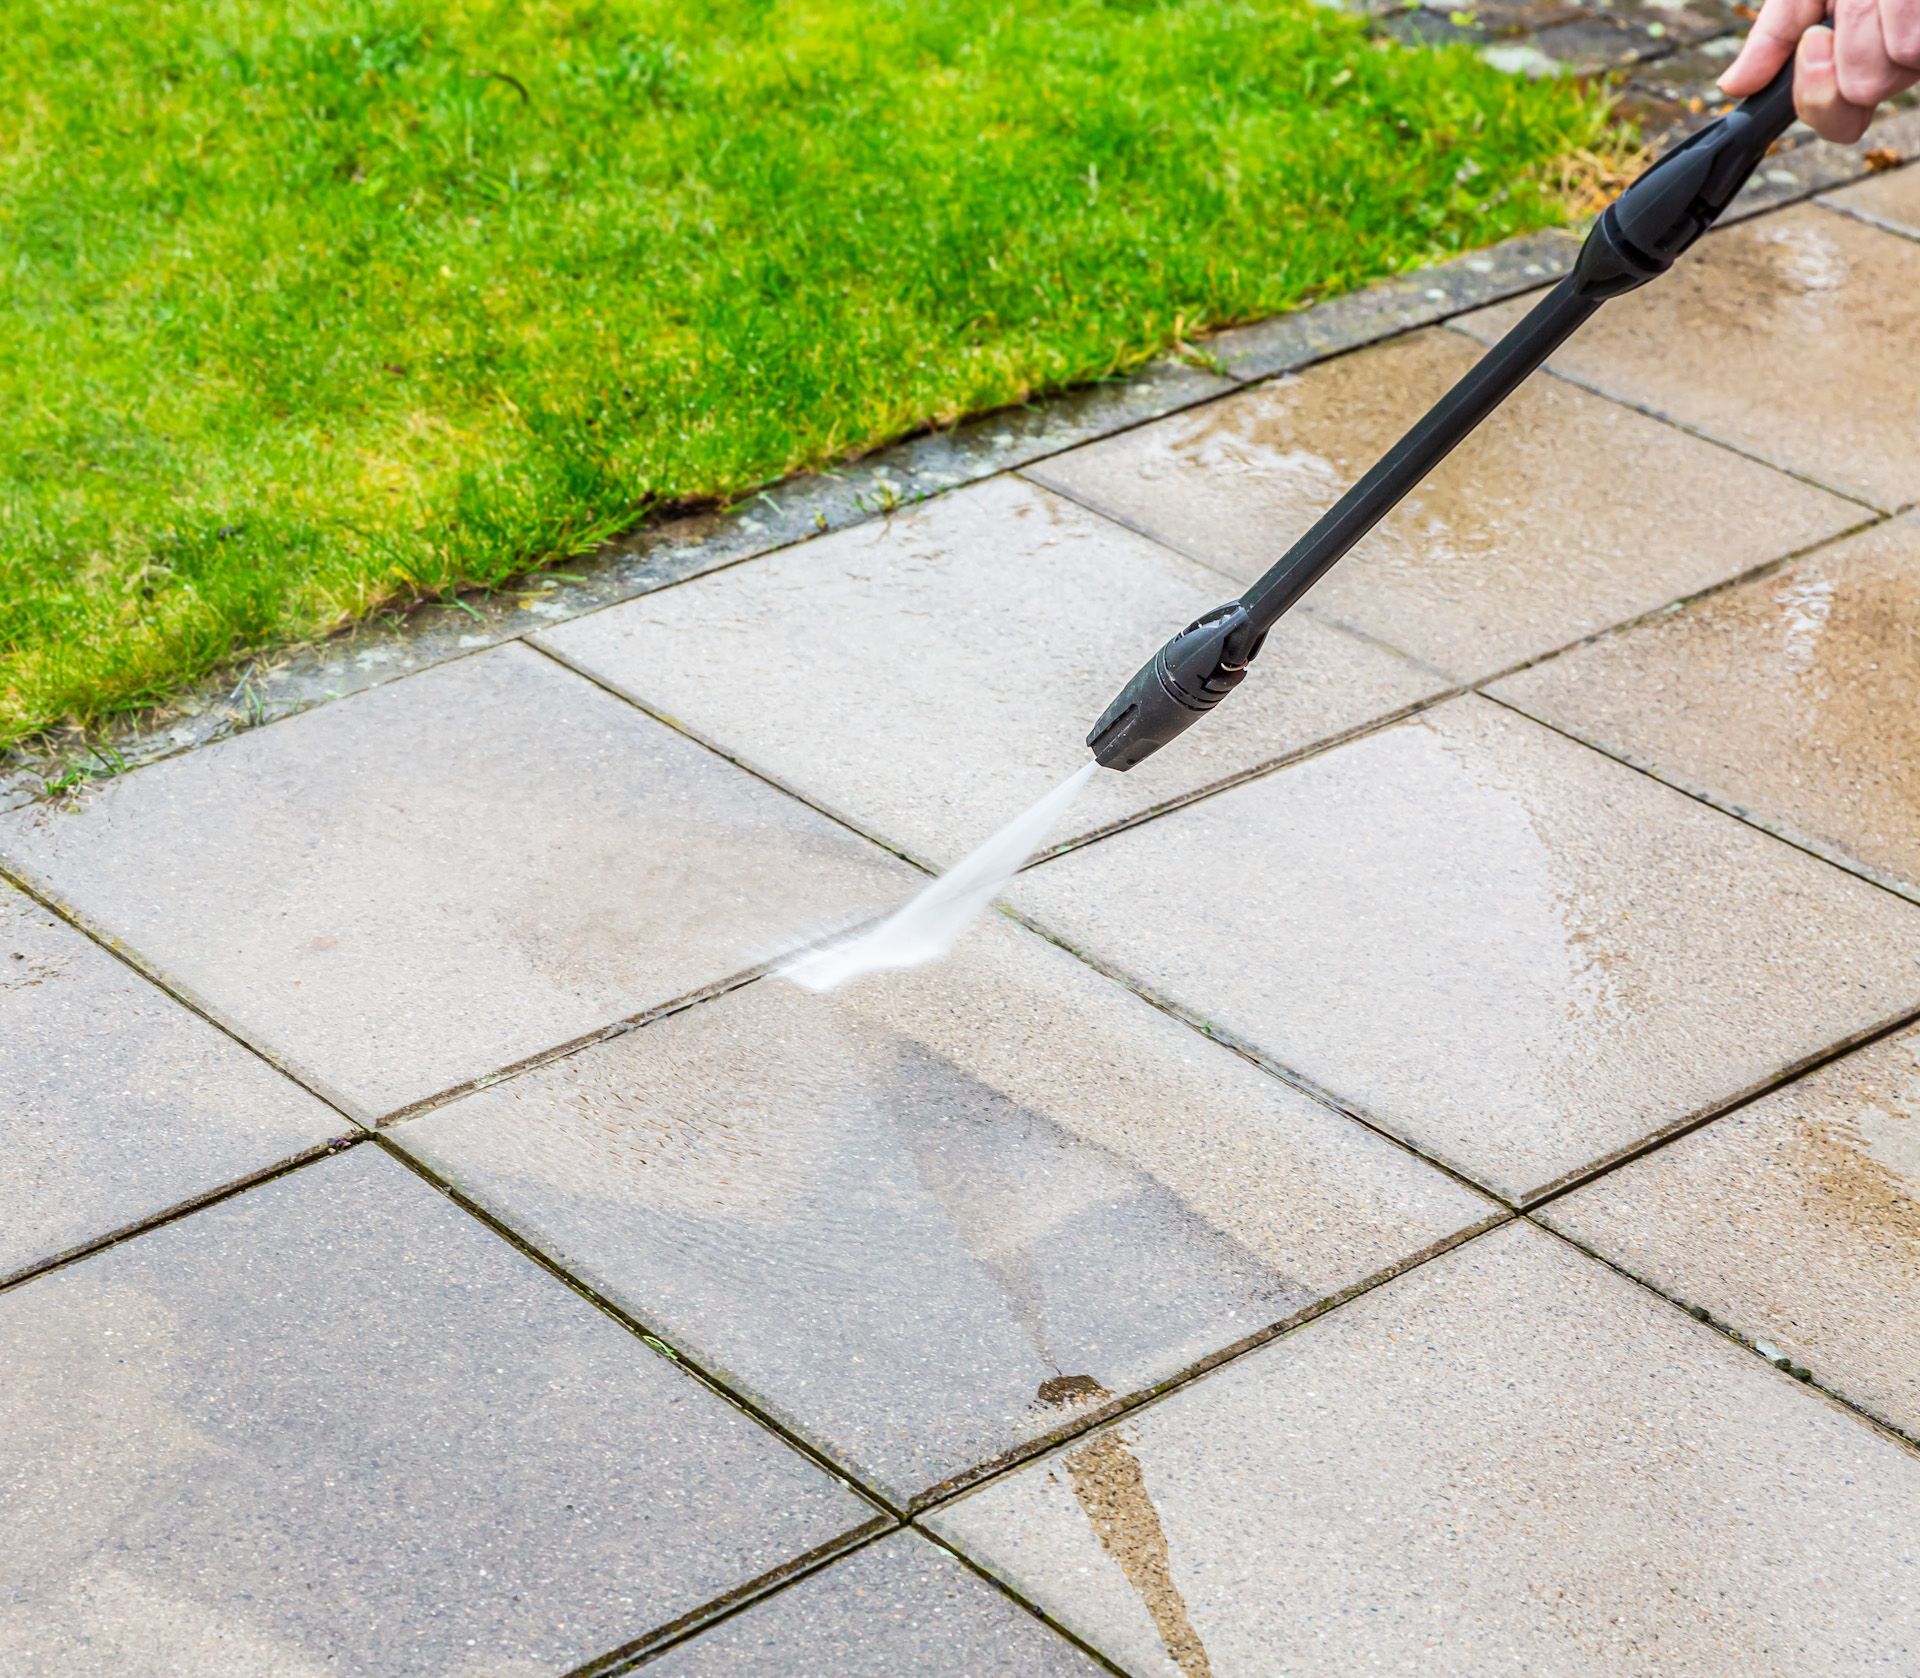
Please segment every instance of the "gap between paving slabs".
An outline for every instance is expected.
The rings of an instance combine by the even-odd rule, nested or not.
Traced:
[[[998,1579],[944,1539],[917,1523],[910,1522],[868,1535],[831,1556],[794,1571],[769,1588],[754,1595],[733,1600],[701,1622],[628,1648],[597,1656],[566,1673],[560,1678],[616,1678],[654,1666],[721,1625],[743,1616],[896,1534],[909,1535],[907,1542],[926,1542],[953,1560],[1082,1655],[1098,1670],[1123,1678],[1133,1677],[1003,1580]]]

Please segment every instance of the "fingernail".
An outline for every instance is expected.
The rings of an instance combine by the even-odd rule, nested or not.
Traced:
[[[1800,49],[1802,58],[1810,69],[1825,70],[1832,66],[1834,58],[1833,36],[1830,30],[1822,28],[1810,30],[1803,36]]]

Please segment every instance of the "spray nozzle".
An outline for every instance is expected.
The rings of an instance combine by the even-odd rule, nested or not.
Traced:
[[[1139,669],[1101,715],[1086,741],[1103,767],[1128,770],[1179,735],[1213,707],[1243,679],[1248,664],[1259,651],[1265,632],[1256,632],[1244,606],[1236,600],[1209,611],[1167,642]]]

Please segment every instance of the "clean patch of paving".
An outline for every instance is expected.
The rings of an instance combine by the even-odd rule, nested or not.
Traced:
[[[1614,1678],[1624,1672],[1744,1678],[1755,1674],[1909,1672],[1920,1668],[1920,1458],[1542,1231],[1518,1224],[1487,1235],[1141,1412],[934,1513],[931,1527],[1137,1678],[1264,1678],[1271,1673],[1400,1673]]]
[[[1920,1033],[1909,1031],[1864,1048],[1542,1209],[1543,1220],[1742,1335],[1767,1355],[1806,1370],[1823,1385],[1920,1440]]]
[[[1920,245],[1819,206],[1805,206],[1723,228],[1654,285],[1600,311],[1547,364],[1556,371],[1890,511],[1920,499],[1920,386],[1904,348],[1920,340]],[[1746,509],[1727,504],[1669,456],[1658,489],[1666,509],[1690,504],[1703,514],[1741,517]],[[1520,318],[1511,302],[1462,318],[1458,326],[1489,342]],[[1677,539],[1668,519],[1652,515],[1643,527],[1651,540]]]
[[[1357,629],[1460,679],[1478,679],[1719,582],[1861,522],[1860,508],[1557,380],[1537,378],[1524,387],[1308,594],[1303,610]],[[1274,563],[1329,505],[1479,358],[1480,349],[1457,333],[1434,330],[1392,341],[1040,464],[1031,475],[1246,582]]]
[[[1470,696],[1037,867],[1017,881],[1010,899],[1046,929],[1502,1194],[1526,1198],[1783,1074],[1805,1059],[1920,1007],[1920,910],[1486,700]]]
[[[347,1120],[137,974],[31,898],[0,883],[0,1281],[314,1149],[352,1127]]]
[[[7,1678],[191,1673],[233,1678],[462,1674],[523,1678],[554,1673],[692,1615],[708,1603],[875,1524],[870,1506],[368,1144],[0,1294],[0,1340],[9,1348],[0,1397],[0,1633]]]
[[[911,974],[881,974],[825,998],[770,979],[659,1021],[394,1128],[393,1139],[567,1269],[900,1506],[1184,1370],[1499,1215],[1497,1208],[1386,1141],[1290,1089],[1015,924],[997,916],[945,962]]]
[[[885,1537],[646,1664],[646,1678],[1096,1678],[1106,1670],[939,1547],[911,1531]]]
[[[1920,898],[1920,519],[1888,522],[1764,576],[1563,654],[1491,687],[1493,695],[1672,783],[1908,894]]]
[[[949,864],[1087,761],[1086,732],[1153,645],[1234,592],[1220,574],[1032,485],[1008,478],[573,622],[538,638],[553,653],[893,846],[934,863]],[[1279,626],[1250,678],[1206,728],[1127,775],[1100,775],[1081,798],[1059,840],[1100,828],[1393,713],[1448,686],[1445,678],[1343,631],[1297,616]]]
[[[0,816],[0,858],[357,1116],[373,1118],[710,985],[891,904],[918,876],[858,838],[536,652],[516,645],[487,651],[92,788],[74,811],[45,805]]]

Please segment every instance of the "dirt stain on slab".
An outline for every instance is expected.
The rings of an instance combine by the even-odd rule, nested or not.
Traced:
[[[1143,1602],[1164,1645],[1183,1678],[1214,1678],[1210,1661],[1172,1573],[1170,1550],[1164,1529],[1146,1487],[1142,1469],[1118,1432],[1109,1432],[1070,1453],[1064,1460],[1073,1492],[1100,1541]]]
[[[1085,1401],[1103,1401],[1112,1397],[1109,1390],[1093,1377],[1086,1375],[1060,1375],[1042,1381],[1038,1388],[1037,1403],[1046,1407],[1061,1407]]]
[[[1843,1214],[1884,1246],[1899,1241],[1920,1248],[1920,1118],[1896,1116],[1872,1107],[1864,1113],[1843,1118],[1797,1118],[1796,1139],[1801,1151],[1808,1209],[1825,1218]]]

